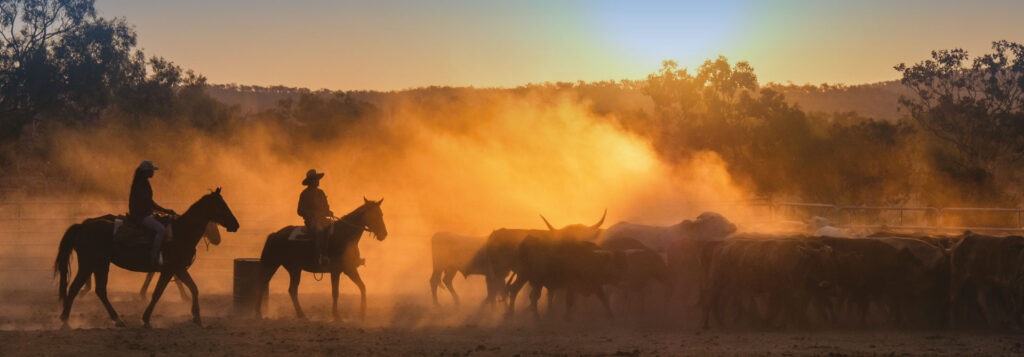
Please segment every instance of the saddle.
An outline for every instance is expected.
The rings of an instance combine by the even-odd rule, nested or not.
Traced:
[[[151,246],[156,232],[150,231],[126,216],[114,216],[110,219],[114,224],[113,234],[113,243],[123,246],[133,247],[140,246]],[[156,216],[157,220],[166,227],[165,241],[173,236],[172,224],[171,226],[172,218],[167,216]]]
[[[288,240],[293,241],[311,241],[314,237],[305,226],[293,226],[288,236]],[[326,234],[329,236],[333,234],[333,229],[334,229],[333,225],[328,225],[325,229]]]

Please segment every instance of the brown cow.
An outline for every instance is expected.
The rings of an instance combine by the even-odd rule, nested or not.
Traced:
[[[563,238],[587,241],[596,239],[601,232],[600,227],[606,216],[607,211],[595,225],[589,226],[578,224],[570,225],[557,230],[542,216],[540,216],[549,229],[545,230],[519,229],[499,229],[492,232],[488,237],[484,247],[484,257],[488,271],[486,275],[486,279],[488,294],[484,302],[484,306],[494,304],[499,297],[508,297],[509,290],[513,277],[509,277],[510,273],[514,272],[517,256],[517,251],[521,242],[529,235],[539,238],[552,239],[559,239]]]
[[[466,236],[445,232],[439,232],[431,237],[431,250],[433,269],[430,279],[430,287],[434,305],[439,305],[437,295],[437,288],[443,282],[444,286],[451,294],[455,304],[459,304],[459,298],[453,286],[453,280],[456,274],[461,272],[464,278],[469,275],[486,275],[487,267],[483,265],[485,261],[477,256],[486,241],[481,237]]]
[[[532,290],[530,294],[530,308],[535,317],[539,317],[537,304],[542,288],[547,288],[550,303],[553,290],[564,289],[566,293],[566,302],[565,319],[570,319],[573,305],[577,294],[596,295],[602,303],[609,318],[613,316],[602,286],[614,282],[616,274],[621,268],[616,267],[613,252],[601,250],[595,243],[567,238],[559,238],[553,239],[528,236],[521,243],[517,252],[516,276],[511,288],[507,316],[511,317],[514,312],[515,300],[520,290],[526,283],[530,283]],[[549,313],[552,307],[548,305]]]
[[[604,240],[599,244],[600,248],[616,253],[617,258],[622,260],[620,267],[622,271],[618,273],[619,279],[616,284],[624,294],[627,306],[633,293],[638,293],[640,297],[640,304],[641,312],[645,305],[646,293],[651,282],[659,283],[665,290],[667,299],[672,289],[667,266],[661,255],[634,239],[628,238],[613,238],[615,239]]]
[[[717,242],[710,242],[703,248],[702,261],[710,262],[700,300],[703,311],[703,325],[705,329],[710,328],[710,317],[713,312],[719,324],[726,324],[726,311],[733,311],[736,317],[750,316],[757,317],[761,325],[775,326],[779,313],[789,322],[800,323],[805,322],[807,307],[816,305],[819,312],[827,316],[830,311],[826,293],[831,275],[831,249],[820,242],[795,237],[780,239],[733,239]],[[763,301],[764,310],[759,309],[758,301]]]
[[[948,320],[949,327],[956,327],[964,299],[970,297],[974,299],[984,320],[991,326],[1011,324],[1022,327],[1022,320],[1024,292],[1024,237],[1017,236],[1001,237],[986,236],[967,232],[959,242],[952,249],[950,260],[951,271]],[[1004,317],[1010,321],[997,321],[996,314]]]
[[[852,311],[859,324],[866,324],[871,305],[885,308],[893,320],[903,323],[903,308],[912,302],[914,286],[927,275],[923,265],[907,248],[898,248],[874,238],[840,238],[819,237],[815,238],[834,250],[834,282],[839,290],[840,306],[845,306],[847,311]]]

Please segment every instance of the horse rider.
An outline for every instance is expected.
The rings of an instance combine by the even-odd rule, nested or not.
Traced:
[[[328,258],[325,252],[327,236],[326,229],[331,222],[331,217],[333,217],[333,213],[330,209],[326,195],[319,187],[319,182],[325,173],[317,173],[315,169],[310,169],[302,183],[306,188],[300,195],[298,205],[297,212],[303,219],[308,232],[314,235],[314,244],[318,260],[318,264],[322,265],[328,263]]]
[[[129,199],[129,218],[136,223],[149,230],[155,232],[154,238],[151,251],[152,259],[154,265],[161,265],[162,263],[160,254],[162,242],[165,235],[165,228],[153,215],[154,211],[160,212],[171,215],[177,215],[174,211],[160,206],[153,199],[153,192],[149,180],[158,168],[154,165],[152,161],[144,160],[140,164],[135,171]]]

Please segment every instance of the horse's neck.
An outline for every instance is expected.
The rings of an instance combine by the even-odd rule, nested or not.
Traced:
[[[334,234],[335,238],[343,242],[358,242],[362,235],[364,225],[362,215],[354,211],[354,212],[344,216],[334,223]]]
[[[173,232],[175,240],[179,240],[197,245],[210,218],[204,216],[199,209],[191,208],[176,219],[173,224],[174,231]]]

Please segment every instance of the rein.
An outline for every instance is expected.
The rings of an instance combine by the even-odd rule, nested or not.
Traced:
[[[343,223],[351,227],[360,229],[361,231],[365,232],[369,232],[370,230],[366,224],[360,225],[359,225],[349,222],[343,217],[343,218],[338,219],[337,222]]]

